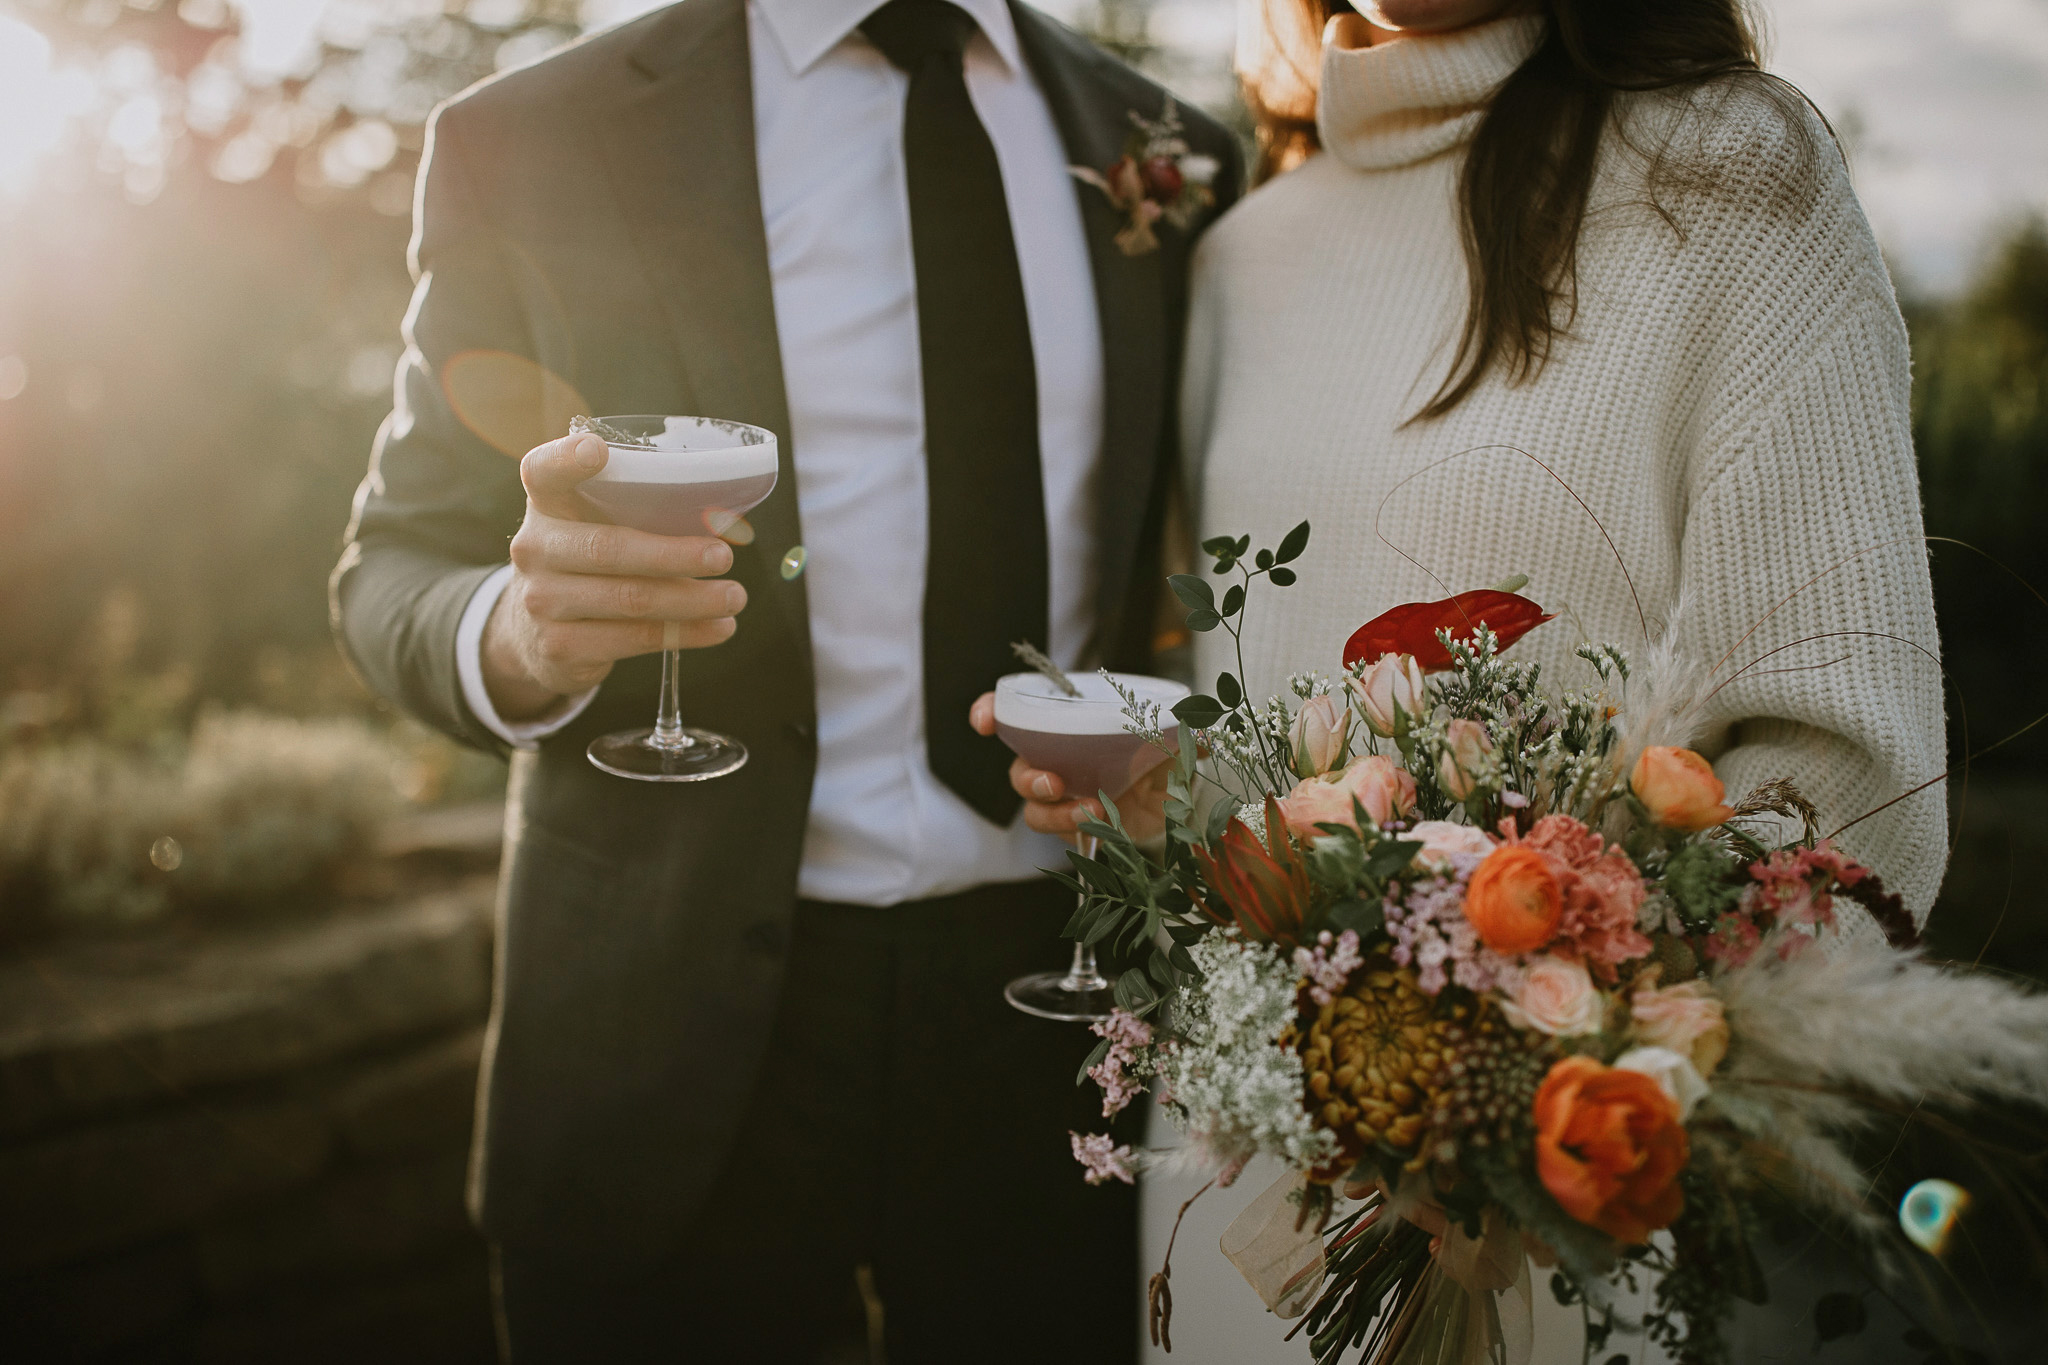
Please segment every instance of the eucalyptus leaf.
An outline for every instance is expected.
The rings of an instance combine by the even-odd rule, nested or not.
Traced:
[[[1242,584],[1232,584],[1227,588],[1218,611],[1220,615],[1226,618],[1234,616],[1242,609],[1245,599],[1245,591]]]
[[[1274,567],[1268,576],[1270,582],[1275,586],[1284,588],[1296,584],[1297,576],[1293,570],[1283,567]]]
[[[1226,671],[1218,675],[1216,686],[1216,696],[1223,706],[1234,710],[1242,704],[1244,697],[1242,687],[1234,675]]]
[[[1170,709],[1181,725],[1194,729],[1205,729],[1214,725],[1225,713],[1225,708],[1214,698],[1201,694],[1194,694],[1179,701]]]
[[[1233,537],[1227,536],[1216,536],[1202,542],[1200,547],[1204,553],[1213,556],[1218,556],[1229,552],[1234,543]]]
[[[1310,522],[1303,521],[1286,534],[1275,553],[1274,559],[1277,564],[1286,564],[1297,558],[1304,552],[1310,538]]]
[[[1238,811],[1236,804],[1228,799],[1218,801],[1210,810],[1207,821],[1206,842],[1212,842],[1221,838]]]
[[[1196,609],[1189,612],[1186,618],[1186,624],[1190,630],[1200,633],[1205,633],[1214,629],[1221,624],[1222,619],[1216,612],[1205,609]]]
[[[1113,994],[1114,1002],[1127,1011],[1135,1012],[1157,1000],[1159,995],[1143,972],[1132,971],[1121,974],[1117,979]]]
[[[1256,568],[1262,571],[1270,569],[1275,563],[1272,551],[1262,548],[1256,552],[1255,561]]]
[[[1380,933],[1384,929],[1385,915],[1383,903],[1353,899],[1336,904],[1327,912],[1327,923],[1332,932],[1355,931],[1362,941]]]
[[[1371,880],[1382,883],[1408,866],[1426,845],[1419,841],[1383,840],[1374,847],[1365,867],[1365,875]]]
[[[1215,605],[1213,590],[1207,582],[1195,575],[1175,574],[1169,577],[1168,582],[1171,589],[1184,605],[1191,609],[1213,609]]]

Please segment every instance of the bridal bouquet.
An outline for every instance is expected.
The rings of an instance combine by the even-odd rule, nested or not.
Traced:
[[[1456,1362],[1527,1357],[1531,1262],[1551,1269],[1549,1291],[1585,1314],[1590,1352],[1635,1329],[1686,1362],[1727,1359],[1720,1328],[1735,1299],[1762,1302],[1770,1289],[1749,1246],[1770,1201],[1789,1199],[1848,1230],[1876,1263],[1913,1253],[1845,1146],[1875,1113],[2048,1093],[2048,1003],[2013,986],[1920,959],[1912,919],[1873,873],[1818,836],[1813,805],[1783,780],[1730,800],[1707,761],[1681,744],[1703,683],[1666,649],[1579,648],[1589,687],[1554,693],[1506,652],[1549,617],[1513,583],[1389,611],[1349,638],[1338,675],[1295,674],[1287,697],[1253,702],[1240,681],[1246,593],[1262,581],[1288,587],[1310,531],[1304,522],[1271,552],[1225,536],[1203,545],[1226,591],[1193,574],[1172,580],[1194,629],[1239,637],[1240,670],[1163,714],[1127,697],[1129,727],[1171,751],[1165,854],[1146,854],[1110,805],[1095,858],[1074,854],[1070,881],[1085,897],[1070,934],[1147,955],[1117,983],[1118,1007],[1085,1065],[1112,1116],[1151,1084],[1189,1142],[1170,1159],[1203,1162],[1227,1185],[1253,1156],[1279,1157],[1296,1173],[1254,1204],[1225,1237],[1225,1250],[1282,1317],[1302,1317],[1315,1361]],[[1127,1179],[1156,1156],[1076,1133],[1073,1147],[1090,1180]],[[1927,1190],[1909,1234],[1935,1248],[1958,1211],[1960,1190]],[[1616,1321],[1616,1290],[1654,1279],[1654,1305],[1641,1323]],[[1169,1345],[1170,1268],[1152,1279],[1152,1332]],[[1842,1294],[1836,1330],[1855,1325],[1861,1302]],[[1883,932],[1829,933],[1865,916]]]

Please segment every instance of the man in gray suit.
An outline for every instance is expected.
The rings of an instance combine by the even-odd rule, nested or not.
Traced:
[[[1223,129],[1188,113],[1182,160],[1146,168],[1152,194],[1214,167],[1214,205],[1134,241],[1131,204],[1069,173],[1116,163],[1138,119],[1174,117],[1165,93],[1032,9],[1000,0],[688,0],[478,86],[437,111],[422,174],[405,360],[332,588],[338,633],[378,692],[462,741],[513,753],[495,991],[473,1176],[475,1210],[495,1249],[503,1335],[513,1360],[806,1360],[862,1321],[894,1360],[1130,1360],[1136,1344],[1135,1205],[1128,1189],[1083,1187],[1066,1131],[1101,1124],[1072,1082],[1084,1034],[1006,1010],[1003,982],[1058,960],[1067,901],[1037,869],[1059,862],[1059,845],[1022,827],[1001,746],[968,728],[968,703],[1006,669],[1008,640],[1034,638],[1069,666],[1146,666],[1175,441],[1171,410],[1192,238],[1236,194],[1238,155]],[[706,415],[768,427],[780,441],[779,483],[744,535],[665,538],[604,523],[577,490],[606,460],[602,441],[559,435],[575,411]],[[585,761],[592,736],[646,721],[665,623],[681,622],[683,719],[741,739],[752,761],[718,781],[675,785],[621,781]]]

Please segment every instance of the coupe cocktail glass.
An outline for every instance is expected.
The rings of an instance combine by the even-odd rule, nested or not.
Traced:
[[[581,485],[584,497],[607,518],[620,525],[667,536],[721,536],[770,494],[777,480],[778,448],[775,436],[765,429],[735,422],[688,416],[633,415],[600,418],[603,427],[634,444],[607,438],[609,454],[605,468]],[[660,704],[654,727],[608,733],[590,743],[589,760],[603,771],[634,780],[665,782],[701,781],[729,774],[747,763],[747,750],[737,739],[682,725],[679,718],[680,624],[665,624]]]
[[[1124,701],[1101,675],[1083,675],[1073,680],[1080,697],[1067,696],[1054,681],[1036,672],[1003,676],[996,686],[995,716],[997,735],[1029,764],[1059,774],[1070,797],[1119,796],[1169,757],[1166,752],[1127,730]],[[1084,1021],[1107,1019],[1113,1006],[1114,979],[1099,971],[1094,946],[1076,942],[1070,969],[1032,974],[1011,981],[1004,994],[1016,1009],[1050,1019]],[[1172,747],[1178,728],[1167,708],[1188,695],[1187,687],[1164,679],[1119,674],[1115,681],[1140,699],[1160,704],[1162,737]],[[1083,835],[1082,851],[1093,857],[1097,840]]]

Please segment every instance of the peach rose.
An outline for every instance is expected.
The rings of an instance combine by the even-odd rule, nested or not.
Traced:
[[[1477,855],[1481,857],[1491,853],[1496,846],[1496,840],[1475,826],[1439,820],[1419,821],[1404,837],[1423,842],[1423,848],[1416,856],[1417,863],[1440,870],[1450,867],[1452,855]]]
[[[1438,762],[1438,779],[1443,791],[1455,801],[1463,802],[1472,795],[1494,751],[1494,746],[1481,723],[1466,719],[1452,720],[1447,728],[1446,747]]]
[[[1584,963],[1544,954],[1533,962],[1511,999],[1502,1002],[1502,1012],[1515,1027],[1536,1030],[1553,1036],[1572,1037],[1598,1033],[1604,1020],[1605,1002]]]
[[[1550,941],[1563,915],[1563,897],[1559,882],[1542,854],[1522,845],[1505,845],[1495,849],[1478,866],[1468,883],[1463,910],[1486,946],[1506,955],[1535,951]]]
[[[1703,981],[1691,980],[1668,987],[1638,989],[1632,998],[1631,1009],[1636,1035],[1645,1045],[1670,1049],[1688,1057],[1702,1076],[1711,1075],[1726,1054],[1730,1035],[1723,1004]]]
[[[1570,1056],[1553,1064],[1534,1100],[1538,1177],[1568,1215],[1631,1245],[1645,1244],[1654,1231],[1669,1226],[1683,1210],[1684,1199],[1676,1178],[1689,1159],[1689,1140],[1679,1118],[1679,1105],[1649,1076],[1633,1070],[1611,1069],[1588,1057]]]
[[[1666,746],[1646,747],[1635,765],[1630,780],[1631,789],[1657,825],[1691,833],[1717,826],[1732,817],[1735,812],[1723,802],[1726,790],[1705,758],[1690,750]]]
[[[1414,655],[1388,653],[1370,665],[1359,676],[1346,678],[1347,688],[1357,700],[1369,727],[1379,736],[1392,737],[1401,723],[1411,724],[1422,718],[1428,706],[1424,675]]]
[[[1351,714],[1348,704],[1338,694],[1325,694],[1308,700],[1297,713],[1290,729],[1290,753],[1297,776],[1305,778],[1329,771],[1342,761],[1346,753]]]
[[[1304,779],[1278,804],[1289,828],[1301,839],[1313,839],[1322,833],[1315,827],[1323,822],[1357,828],[1353,806],[1354,798],[1374,822],[1382,825],[1413,810],[1416,798],[1414,778],[1385,755],[1359,757],[1339,771]]]

